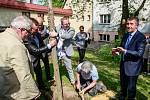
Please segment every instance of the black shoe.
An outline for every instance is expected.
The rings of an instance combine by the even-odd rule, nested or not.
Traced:
[[[42,90],[49,91],[50,89],[44,85],[40,85],[42,86],[39,86],[39,90]]]
[[[54,78],[50,76],[51,77],[46,78],[47,82],[48,81],[54,80]]]

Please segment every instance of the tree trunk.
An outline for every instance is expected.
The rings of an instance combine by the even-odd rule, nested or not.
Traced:
[[[128,0],[123,0],[122,5],[122,16],[121,20],[120,27],[118,30],[118,34],[122,37],[126,31],[126,23],[127,19],[129,16],[128,4]]]
[[[53,47],[51,55],[52,57],[52,61],[54,69],[54,74],[56,83],[56,87],[54,87],[53,96],[54,100],[58,100],[56,99],[61,100],[63,100],[62,90],[60,77],[59,68],[57,57],[56,47],[57,46]],[[48,0],[49,6],[48,19],[49,29],[51,32],[54,28],[54,18],[52,6],[52,0]]]

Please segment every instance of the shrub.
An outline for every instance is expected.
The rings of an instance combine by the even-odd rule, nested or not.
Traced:
[[[116,56],[112,56],[112,51],[111,53],[112,49],[112,45],[110,44],[105,44],[101,46],[99,52],[99,56],[101,56],[102,60],[110,61],[114,62],[118,62],[119,64],[120,59],[120,55]]]

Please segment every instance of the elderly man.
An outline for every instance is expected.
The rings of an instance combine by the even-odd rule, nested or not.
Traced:
[[[85,62],[79,64],[76,69],[77,72],[76,73],[77,82],[76,83],[76,87],[80,92],[78,93],[85,94],[83,93],[87,92],[92,96],[96,95],[98,91],[98,88],[96,87],[97,81],[99,78],[97,70],[95,66],[95,64],[94,66],[91,62],[87,61],[83,61]]]
[[[71,57],[73,54],[72,40],[75,33],[75,30],[71,27],[70,26],[69,18],[67,17],[63,17],[61,20],[61,25],[57,26],[56,29],[56,30],[59,35],[57,47],[57,50],[59,59],[63,59],[64,61],[64,63],[67,69],[69,75],[69,79],[70,79],[72,85],[74,86],[75,81],[74,76],[74,74],[72,68]]]
[[[25,46],[24,47],[23,40],[28,36],[28,32],[31,28],[32,22],[27,17],[23,16],[17,16],[11,23],[11,28],[7,28],[3,33],[0,33],[0,51],[1,49],[0,56],[0,100],[27,100],[36,99],[40,94],[40,93],[31,74],[31,69],[32,67],[30,61],[30,57],[28,51]]]

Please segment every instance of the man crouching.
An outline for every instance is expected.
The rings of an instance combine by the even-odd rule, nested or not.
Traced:
[[[77,82],[76,83],[76,88],[79,92],[79,95],[82,97],[84,93],[88,92],[91,96],[95,96],[96,95],[99,90],[100,92],[102,88],[105,88],[106,91],[106,87],[105,86],[103,87],[98,84],[97,85],[97,81],[99,78],[96,66],[90,62],[88,61],[84,61],[84,62],[79,64],[76,69],[77,72],[76,73]]]

